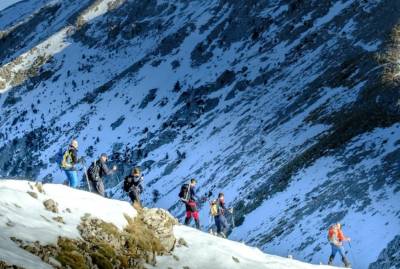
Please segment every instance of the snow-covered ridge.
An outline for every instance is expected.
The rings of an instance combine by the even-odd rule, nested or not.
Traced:
[[[26,79],[37,75],[41,66],[43,65],[56,54],[60,52],[68,46],[66,39],[74,30],[74,27],[70,26],[63,29],[46,40],[20,56],[11,62],[6,64],[0,68],[0,94],[5,92],[12,88],[24,83]]]
[[[78,18],[76,23],[77,27],[81,27],[82,26],[86,23],[100,16],[113,9],[117,8],[121,5],[122,5],[125,0],[95,0],[94,3],[89,6]]]
[[[26,81],[30,77],[37,76],[39,68],[43,65],[56,54],[64,50],[69,44],[66,39],[76,31],[76,27],[80,27],[84,24],[102,15],[111,10],[116,8],[122,4],[125,0],[97,0],[80,14],[75,25],[69,25],[65,27],[28,51],[22,54],[12,61],[0,67],[0,94],[5,92],[14,87],[18,86]],[[39,10],[8,28],[0,32],[0,39],[14,31],[19,26],[27,22],[39,13],[41,9],[61,4],[57,1],[52,1]]]
[[[175,226],[175,234],[177,238],[182,238],[188,243],[188,247],[179,247],[172,253],[180,259],[169,256],[163,256],[158,258],[157,266],[149,268],[179,268],[182,266],[187,266],[192,269],[202,269],[206,268],[225,269],[235,268],[242,269],[247,269],[251,268],[258,269],[333,269],[337,267],[318,265],[313,265],[287,258],[265,254],[257,248],[246,246],[245,244],[224,239],[183,226]]]
[[[0,260],[9,264],[13,264],[27,268],[49,268],[49,266],[41,262],[38,258],[18,247],[10,238],[16,238],[25,242],[33,242],[38,241],[43,245],[52,244],[56,244],[59,236],[75,239],[79,239],[80,235],[77,227],[81,221],[81,218],[86,214],[99,218],[107,222],[113,223],[117,227],[121,229],[128,225],[125,215],[135,218],[136,212],[132,206],[125,202],[106,199],[94,194],[69,188],[63,185],[56,185],[52,184],[38,185],[33,182],[24,181],[2,180],[0,185]],[[50,199],[57,203],[57,213],[47,210],[44,205],[44,202]]]
[[[20,240],[26,244],[37,242],[42,245],[56,245],[59,237],[79,240],[80,236],[77,227],[83,216],[89,214],[106,222],[112,223],[121,230],[128,224],[126,216],[133,218],[138,214],[129,203],[104,198],[84,191],[77,190],[61,185],[47,184],[43,185],[25,181],[4,180],[0,182],[0,261],[4,262],[9,265],[16,265],[26,269],[53,268],[50,264],[46,263],[18,246],[15,242]],[[223,239],[186,227],[178,225],[174,228],[175,237],[184,244],[178,243],[171,255],[158,257],[155,265],[148,268],[180,268],[184,266],[188,266],[193,269],[211,268],[220,269],[233,268],[278,269],[302,269],[331,268],[333,267],[316,266],[280,257],[268,255],[255,248],[249,247],[243,244]],[[57,203],[57,213],[45,208],[43,203],[50,199]],[[53,264],[58,263],[53,260]]]

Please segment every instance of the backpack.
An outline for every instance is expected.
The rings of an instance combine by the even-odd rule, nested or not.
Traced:
[[[178,196],[183,200],[189,201],[187,200],[189,200],[190,192],[190,185],[186,183],[182,185]]]
[[[64,152],[60,165],[61,168],[66,169],[71,167],[72,160],[72,156],[70,150],[68,149]]]
[[[218,203],[215,201],[213,201],[210,205],[210,212],[211,216],[215,217],[216,216],[218,215]]]
[[[126,178],[125,176],[123,188],[125,192],[130,192],[133,187],[136,188],[138,188],[139,183],[140,185],[140,180],[136,185],[135,182],[136,184],[134,177],[130,176],[127,176]]]
[[[98,161],[94,161],[90,166],[88,169],[88,174],[91,180],[92,179],[94,181],[98,181],[100,178],[100,165],[96,162]]]
[[[329,227],[327,235],[327,240],[331,243],[335,243],[337,241],[335,233],[333,229],[333,226]]]
[[[128,177],[127,176],[124,180],[123,186],[123,190],[126,192],[129,192],[130,187],[131,187]]]

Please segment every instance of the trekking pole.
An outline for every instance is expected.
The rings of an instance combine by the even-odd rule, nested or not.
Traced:
[[[123,181],[121,181],[120,177],[116,174],[115,174],[117,178],[118,183],[112,188],[114,188],[118,187],[118,188],[122,185]]]
[[[86,167],[84,159],[81,163],[84,169],[85,177],[86,179],[89,192],[91,192],[90,182],[89,181]]]
[[[353,265],[355,265],[355,261],[352,249],[350,241],[348,242],[349,244],[350,252],[352,260]]]
[[[84,165],[83,164],[85,176],[87,183],[89,192],[91,192],[90,182],[89,182],[86,166]]]
[[[120,178],[117,173],[115,174],[118,182],[117,186],[118,185],[119,185],[121,181]]]
[[[235,227],[234,212],[234,208],[232,208],[231,218],[232,222],[232,229],[236,228]]]

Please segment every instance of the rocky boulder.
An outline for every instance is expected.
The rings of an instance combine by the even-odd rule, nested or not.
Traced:
[[[43,204],[46,209],[46,210],[50,211],[54,213],[58,213],[59,209],[58,211],[58,206],[57,202],[56,202],[52,199],[48,199],[43,202]]]
[[[165,250],[169,251],[173,249],[176,241],[176,239],[173,233],[173,226],[179,223],[170,213],[162,209],[156,208],[152,208],[150,209],[144,208],[141,217],[143,222],[150,228],[150,230],[154,231],[155,235],[160,241]]]

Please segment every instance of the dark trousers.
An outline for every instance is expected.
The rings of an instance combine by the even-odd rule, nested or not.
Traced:
[[[215,220],[215,224],[217,228],[217,233],[219,233],[223,232],[225,234],[227,229],[229,225],[227,221],[227,220],[224,215],[218,215],[214,217]]]
[[[104,197],[105,195],[104,183],[103,183],[102,179],[100,179],[97,181],[89,180],[89,181],[91,185],[91,192],[95,193]]]
[[[331,246],[332,250],[331,255],[330,255],[328,264],[330,264],[331,265],[337,253],[339,253],[342,258],[342,260],[345,265],[345,267],[349,267],[351,266],[345,253],[343,246],[338,246],[332,243],[331,242]]]
[[[135,202],[140,204],[141,203],[140,200],[140,192],[137,190],[131,190],[128,194],[128,195],[130,198],[133,204],[134,202],[135,204]]]

